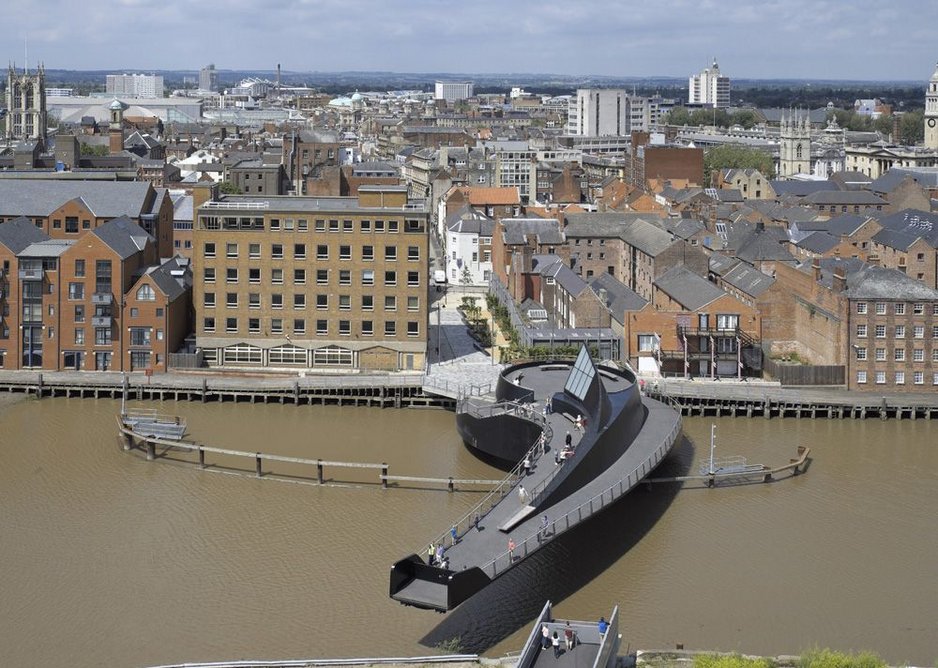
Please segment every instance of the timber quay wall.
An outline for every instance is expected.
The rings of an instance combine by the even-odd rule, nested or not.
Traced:
[[[270,377],[197,374],[161,374],[148,377],[139,373],[126,374],[102,372],[92,374],[77,372],[12,372],[0,372],[0,391],[24,393],[37,397],[106,398],[136,400],[267,403],[314,405],[362,406],[385,408],[428,407],[455,408],[454,398],[423,392],[423,375],[378,376],[346,375],[303,377]]]
[[[887,419],[938,419],[938,392],[917,394],[857,392],[834,388],[825,389],[792,388],[766,384],[748,383],[686,381],[680,382],[668,379],[646,384],[646,394],[665,402],[686,416],[789,418],[860,419],[872,418]]]

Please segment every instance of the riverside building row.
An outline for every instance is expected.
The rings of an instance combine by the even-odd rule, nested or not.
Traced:
[[[276,197],[216,196],[199,206],[193,234],[196,343],[209,367],[272,367],[346,371],[369,370],[423,370],[425,362],[428,318],[428,216],[424,205],[409,203],[405,186],[362,186],[357,197]]]

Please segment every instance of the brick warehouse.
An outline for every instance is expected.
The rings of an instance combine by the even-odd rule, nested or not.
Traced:
[[[428,217],[424,205],[408,203],[406,186],[362,186],[357,197],[217,197],[199,206],[194,232],[194,293],[197,344],[210,367],[253,367],[310,368],[321,370],[423,370],[425,363],[428,317]]]

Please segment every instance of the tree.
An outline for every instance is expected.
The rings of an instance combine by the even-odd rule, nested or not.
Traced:
[[[922,111],[911,111],[902,114],[899,121],[899,141],[905,145],[914,145],[924,140],[924,115]]]
[[[234,184],[228,181],[222,181],[219,186],[219,192],[222,194],[234,195],[243,194],[240,188]]]
[[[771,155],[763,151],[746,147],[741,145],[728,144],[709,149],[704,156],[704,183],[711,183],[711,175],[719,170],[732,168],[739,169],[753,168],[758,170],[768,179],[774,175],[774,162]]]
[[[105,156],[109,155],[109,148],[107,145],[99,144],[94,145],[82,143],[80,147],[80,154],[86,156]]]
[[[471,285],[473,282],[473,276],[467,264],[463,269],[460,282],[464,285]]]

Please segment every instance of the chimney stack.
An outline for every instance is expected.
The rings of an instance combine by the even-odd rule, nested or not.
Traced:
[[[812,266],[814,274],[814,278],[815,282],[820,282],[822,275],[820,262],[820,258],[814,258],[812,262]]]
[[[838,267],[834,269],[832,284],[833,292],[838,294],[843,293],[846,289],[846,277],[844,267]]]

